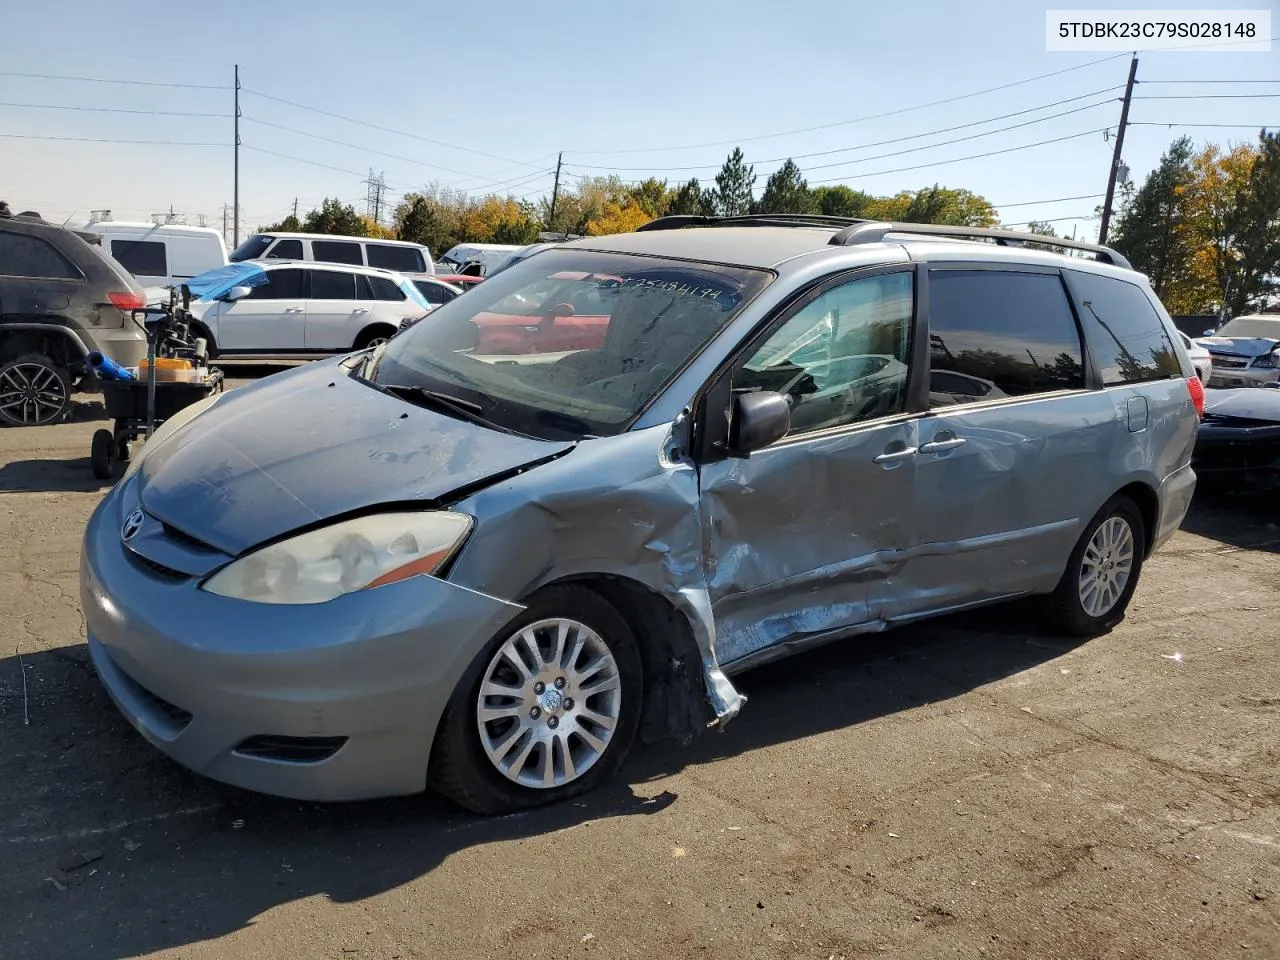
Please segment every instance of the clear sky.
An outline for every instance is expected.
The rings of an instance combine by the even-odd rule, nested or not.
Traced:
[[[363,209],[369,168],[384,172],[391,197],[432,180],[480,193],[496,190],[531,199],[550,190],[557,152],[564,151],[564,178],[592,174],[710,180],[733,143],[740,143],[759,175],[757,194],[782,157],[829,152],[797,160],[810,182],[844,182],[877,195],[939,183],[972,189],[996,203],[1006,224],[1049,218],[1063,232],[1097,233],[1092,216],[1104,190],[1112,148],[1102,131],[1118,122],[1128,54],[1045,52],[1045,9],[1066,3],[917,0],[875,3],[846,0],[684,0],[451,3],[223,0],[221,16],[211,4],[122,0],[113,3],[9,1],[0,38],[0,198],[59,220],[109,207],[119,221],[170,209],[220,227],[223,205],[232,201],[232,68],[241,73],[240,201],[246,230],[334,195]],[[1177,134],[1222,144],[1252,139],[1260,126],[1280,127],[1280,41],[1267,53],[1141,53],[1131,122],[1245,125],[1240,128],[1131,126],[1123,156],[1138,183]],[[1276,0],[1092,3],[1087,8],[1268,8],[1279,31]],[[12,74],[54,74],[145,82],[162,86],[43,79]],[[1068,136],[1060,142],[974,159],[955,159]],[[977,96],[963,95],[1073,67],[1080,68]],[[172,140],[209,145],[140,145],[90,140]],[[261,94],[362,121],[369,126],[265,98]],[[862,119],[955,96],[955,102]],[[145,110],[210,116],[163,116]]]

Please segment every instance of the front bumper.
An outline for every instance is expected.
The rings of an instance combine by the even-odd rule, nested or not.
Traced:
[[[145,738],[176,761],[211,778],[252,790],[305,800],[346,800],[414,793],[423,790],[435,728],[451,693],[474,656],[520,607],[434,578],[423,577],[309,606],[264,605],[220,597],[199,589],[195,579],[177,580],[147,571],[128,556],[120,538],[119,488],[95,510],[84,535],[80,575],[82,603],[93,664],[114,702]],[[251,737],[338,746],[317,760],[284,759],[244,746]]]
[[[1208,485],[1229,482],[1239,486],[1270,489],[1280,486],[1280,424],[1225,425],[1207,421],[1200,426],[1192,462],[1195,470]]]
[[[1258,387],[1280,380],[1280,369],[1272,368],[1232,368],[1214,364],[1207,386],[1218,388]]]

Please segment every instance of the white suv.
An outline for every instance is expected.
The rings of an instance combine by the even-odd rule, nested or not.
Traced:
[[[405,319],[417,320],[434,309],[411,282],[399,273],[372,268],[307,262],[270,260],[258,263],[268,275],[268,283],[250,288],[236,288],[225,297],[209,304],[196,314],[195,334],[207,338],[211,355],[226,358],[253,357],[284,359],[307,358],[367,347],[393,336]]]

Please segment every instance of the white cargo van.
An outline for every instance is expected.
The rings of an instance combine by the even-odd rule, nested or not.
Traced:
[[[254,260],[277,259],[335,263],[386,269],[412,277],[432,276],[435,271],[430,251],[426,246],[415,243],[354,236],[281,232],[260,232],[248,236],[230,255],[231,262]]]
[[[174,224],[133,223],[108,220],[100,220],[87,223],[82,230],[102,236],[102,247],[145,287],[165,287],[177,284],[228,262],[226,247],[220,232],[212,228]]]

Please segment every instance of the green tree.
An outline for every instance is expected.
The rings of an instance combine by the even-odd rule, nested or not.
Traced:
[[[695,215],[710,216],[714,214],[714,206],[713,199],[710,195],[712,191],[704,190],[697,179],[694,178],[673,191],[666,215]]]
[[[868,194],[853,189],[846,185],[840,184],[814,187],[810,189],[810,195],[817,205],[819,212],[824,215],[854,218],[862,217],[872,199]]]
[[[966,189],[935,186],[917,191],[902,191],[891,197],[874,198],[867,206],[866,215],[875,219],[906,222],[977,226],[992,226],[997,223],[996,212],[988,200]]]
[[[355,236],[363,236],[367,233],[364,221],[356,212],[353,206],[344,204],[336,198],[325,198],[319,209],[313,209],[302,224],[303,232]]]
[[[716,176],[712,202],[716,213],[721,216],[733,216],[747,214],[751,209],[754,197],[753,190],[757,178],[753,166],[746,164],[741,149],[735,147]]]
[[[1234,288],[1228,292],[1225,305],[1232,316],[1261,308],[1280,287],[1280,134],[1260,132],[1256,158],[1250,171],[1247,183],[1237,197],[1233,224],[1238,256],[1235,261],[1236,273]]]
[[[1190,163],[1193,151],[1191,138],[1183,137],[1175,141],[1163,155],[1158,165],[1124,206],[1116,223],[1111,243],[1129,259],[1135,268],[1149,277],[1155,293],[1164,301],[1168,300],[1175,284],[1188,273],[1193,252],[1192,234],[1187,230],[1186,191],[1194,176]]]
[[[667,185],[667,181],[654,178],[649,178],[630,188],[629,193],[632,200],[649,218],[653,219],[666,215],[672,199],[672,194]]]
[[[275,224],[264,226],[259,228],[259,232],[301,232],[303,228],[302,224],[295,215],[290,214]]]
[[[755,211],[762,213],[818,213],[819,207],[809,192],[807,182],[803,177],[799,168],[790,158],[769,177],[759,203],[755,205]]]

